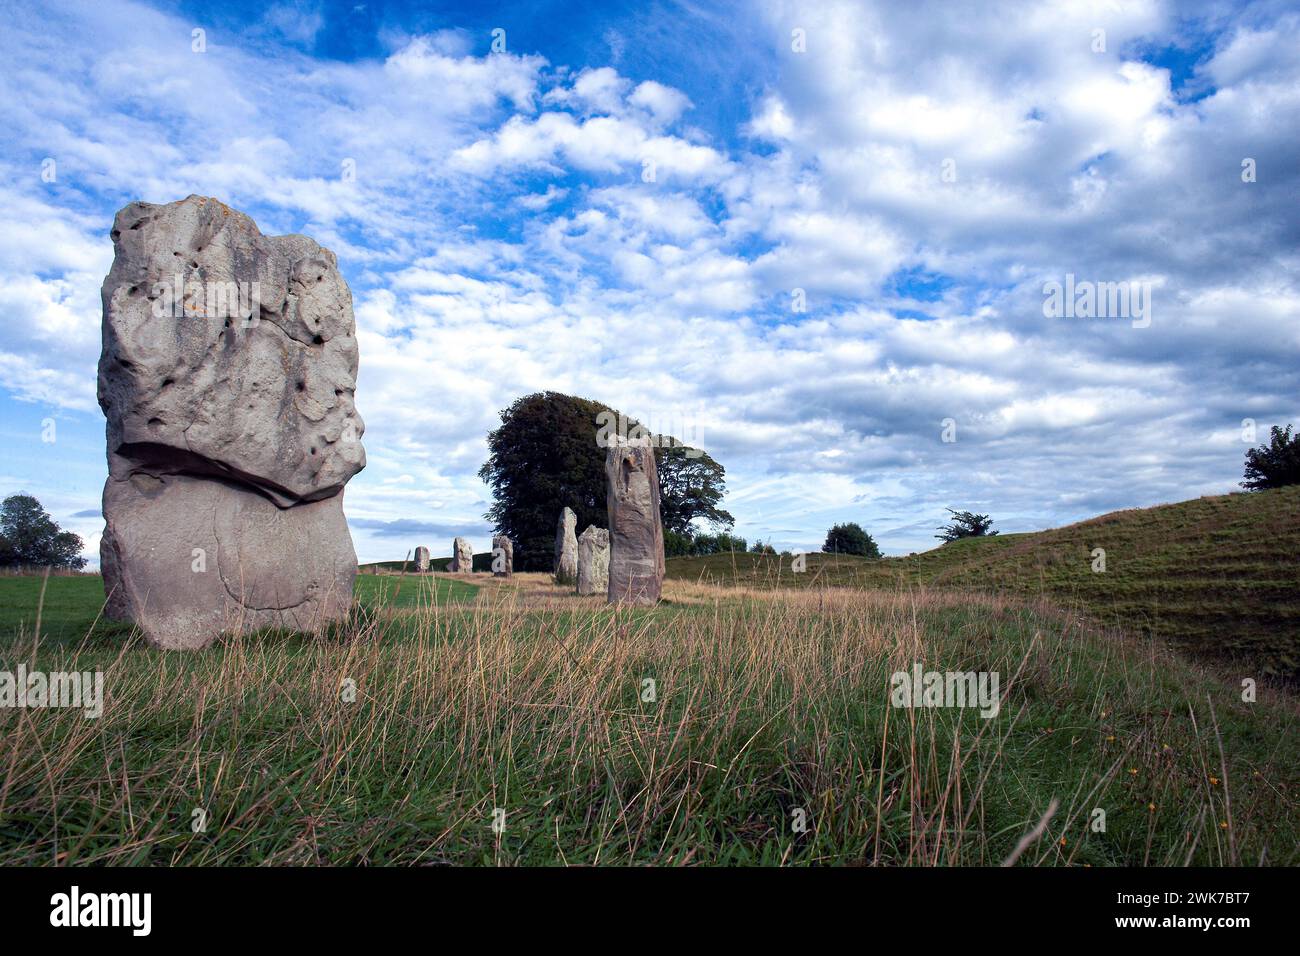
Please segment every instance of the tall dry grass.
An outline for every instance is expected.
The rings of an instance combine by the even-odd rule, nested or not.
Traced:
[[[103,669],[107,698],[100,720],[73,710],[0,710],[0,863],[155,864],[861,864],[874,865],[1295,863],[1295,708],[1286,700],[1244,704],[1232,687],[1145,644],[1097,633],[1049,609],[966,595],[845,590],[725,592],[699,584],[670,582],[668,603],[652,610],[610,609],[523,576],[513,584],[486,586],[474,606],[377,607],[328,636],[270,635],[226,641],[200,654],[157,653],[136,642],[50,647],[22,638],[0,650],[0,668]],[[998,671],[1003,709],[989,721],[970,709],[903,709],[889,706],[889,676],[919,661],[929,670]],[[1093,829],[1096,809],[1105,810],[1105,831]]]

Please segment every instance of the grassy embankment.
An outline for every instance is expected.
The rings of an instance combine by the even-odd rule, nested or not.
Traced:
[[[1116,512],[1063,528],[958,541],[912,556],[873,561],[845,556],[808,555],[806,574],[791,574],[790,559],[744,554],[668,560],[669,577],[753,588],[782,587],[927,588],[1046,598],[1058,605],[1086,612],[1098,622],[1154,638],[1201,659],[1229,663],[1246,675],[1300,675],[1300,485],[1267,492],[1210,497],[1157,507]],[[1105,549],[1106,572],[1093,572],[1095,548]]]

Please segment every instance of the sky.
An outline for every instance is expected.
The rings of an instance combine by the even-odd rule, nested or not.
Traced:
[[[345,507],[360,560],[399,559],[419,544],[446,555],[455,534],[490,548],[489,490],[477,477],[489,431],[515,397],[548,388],[596,399],[704,449],[725,466],[735,533],[795,551],[819,549],[830,524],[856,520],[892,555],[932,548],[948,508],[989,513],[1004,533],[1058,526],[1102,513],[1235,490],[1247,448],[1300,416],[1300,17],[1287,3],[689,3],[521,4],[0,2],[0,438],[0,495],[30,492],[98,558],[106,449],[94,384],[112,215],[126,203],[211,195],[252,216],[265,234],[305,233],[334,251],[353,294],[361,358],[356,393],[369,466],[346,487]],[[1131,292],[1094,317],[1050,306],[1052,285]]]

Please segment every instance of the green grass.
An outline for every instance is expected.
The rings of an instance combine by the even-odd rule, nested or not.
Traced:
[[[359,601],[377,606],[407,608],[470,602],[474,601],[480,588],[472,584],[453,579],[419,575],[392,575],[359,574],[353,591]]]
[[[223,642],[201,654],[164,654],[118,640],[91,640],[84,646],[0,644],[0,668],[103,669],[108,703],[97,721],[70,710],[0,711],[0,864],[538,864],[542,863],[996,865],[1056,801],[1044,835],[1019,860],[1020,865],[1297,864],[1296,713],[1293,702],[1265,684],[1256,703],[1194,665],[1048,609],[970,595],[912,597],[855,591],[725,598],[627,613],[593,605],[526,606],[499,592],[472,604],[429,605],[404,615],[396,631],[380,612],[346,633]],[[905,710],[888,706],[889,675],[918,661],[933,669],[996,670],[1005,699],[992,721],[961,709]],[[1095,808],[1107,813],[1104,833],[1090,828]],[[207,813],[206,832],[192,831],[195,809]],[[796,809],[809,821],[806,833],[792,830]],[[490,826],[497,808],[505,810],[505,831]],[[654,701],[642,697],[647,677],[657,682]],[[347,681],[357,688],[354,702],[339,697]]]
[[[1158,639],[1201,658],[1248,668],[1248,673],[1300,677],[1300,485],[1267,492],[1210,497],[1158,507],[1117,512],[1063,528],[958,541],[913,556],[875,560],[809,554],[806,574],[791,574],[790,559],[744,554],[668,560],[668,577],[756,587],[915,587],[985,591],[1023,596],[1045,595],[1058,605],[1085,610],[1099,622]],[[1106,551],[1106,572],[1092,571],[1094,548]]]
[[[38,611],[40,607],[42,640],[60,643],[76,643],[89,635],[98,639],[119,640],[131,632],[130,624],[104,620],[100,615],[106,596],[100,575],[51,576],[46,583],[41,576],[0,576],[0,639],[33,634]],[[475,585],[456,580],[436,577],[358,574],[354,593],[361,604],[397,609],[406,609],[473,601],[478,591]],[[42,586],[45,590],[43,605],[41,597]]]
[[[106,597],[100,575],[51,576],[47,583],[41,576],[25,575],[21,576],[0,576],[0,636],[12,637],[23,631],[29,638],[34,631],[38,608],[41,614],[41,631],[43,639],[58,642],[76,641],[87,635],[94,626],[96,632],[105,636],[124,636],[130,632],[130,625],[98,620]],[[41,595],[44,586],[45,592],[43,606]]]
[[[97,577],[50,578],[37,645],[31,638],[41,579],[0,577],[0,670],[102,671],[106,698],[102,717],[88,720],[79,710],[0,708],[0,865],[479,864],[999,865],[1046,814],[1042,835],[1023,851],[1017,866],[1300,865],[1298,708],[1293,685],[1261,677],[1254,701],[1221,669],[1144,637],[1177,623],[1184,638],[1219,612],[1278,632],[1286,649],[1295,590],[1282,586],[1295,557],[1295,490],[1121,513],[1056,531],[961,542],[915,557],[874,562],[812,556],[806,576],[750,554],[670,563],[665,602],[652,609],[614,609],[529,578],[522,589],[420,576],[359,575],[354,618],[317,635],[271,632],[220,641],[202,653],[156,652],[120,625],[91,625],[104,595]],[[919,662],[926,670],[997,672],[1001,711],[986,721],[973,709],[891,707],[890,676]],[[1107,575],[1090,572],[1091,547],[1107,547]],[[1138,619],[1135,602],[1171,594]],[[505,811],[505,830],[493,831],[494,810]]]

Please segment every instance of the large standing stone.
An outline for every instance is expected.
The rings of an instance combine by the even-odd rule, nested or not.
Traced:
[[[566,506],[562,511],[558,520],[555,545],[554,578],[558,584],[575,584],[577,575],[576,514]]]
[[[167,205],[132,203],[117,213],[111,235],[116,257],[103,285],[103,348],[99,364],[98,397],[105,414],[109,473],[105,488],[101,559],[110,617],[134,621],[152,643],[167,648],[201,648],[222,632],[242,633],[269,626],[309,629],[347,615],[357,562],[342,510],[343,485],[365,465],[361,422],[353,403],[358,356],[351,297],[332,253],[304,236],[263,237],[251,219],[215,200],[193,196]]]
[[[501,534],[493,537],[493,574],[497,577],[510,577],[513,573],[513,545],[509,537]]]
[[[608,591],[609,569],[609,534],[607,530],[593,526],[588,527],[578,539],[577,593],[581,595],[604,594]]]
[[[660,494],[653,446],[648,438],[617,440],[608,447],[605,466],[607,485],[607,507],[611,552],[609,572],[608,599],[613,603],[653,605],[660,599],[664,570],[664,545],[660,511]]]
[[[429,571],[430,565],[430,553],[428,547],[420,546],[415,549],[414,558],[414,568],[417,573],[425,573]]]
[[[469,541],[463,537],[455,537],[453,544],[453,554],[448,570],[455,573],[473,573],[473,550]]]

